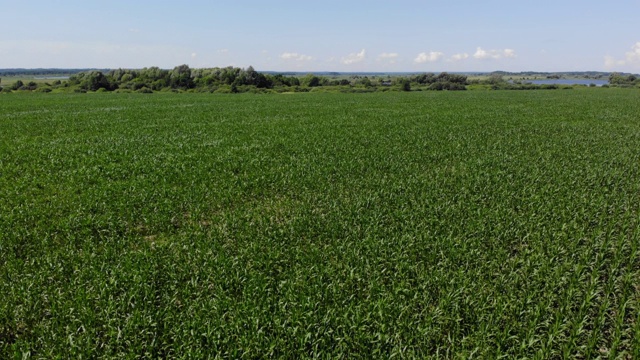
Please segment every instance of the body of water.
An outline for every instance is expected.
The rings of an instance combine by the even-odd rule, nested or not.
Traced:
[[[34,77],[34,79],[39,80],[64,80],[69,79],[69,76],[49,76],[47,77]]]
[[[570,85],[586,85],[595,84],[596,86],[600,86],[604,85],[609,84],[609,80],[595,79],[541,79],[537,80],[527,80],[522,82],[529,82],[533,84],[541,85],[545,84]]]

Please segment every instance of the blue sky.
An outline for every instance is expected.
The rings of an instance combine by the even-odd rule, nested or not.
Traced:
[[[536,1],[476,0],[343,0],[312,1],[270,0],[170,1],[158,0],[100,1],[82,0],[0,0],[0,68],[23,67],[96,68],[137,68],[153,66],[169,68],[185,63],[192,67],[253,66],[258,70],[291,71],[548,71],[583,71],[587,70],[640,72],[640,0],[540,0]]]

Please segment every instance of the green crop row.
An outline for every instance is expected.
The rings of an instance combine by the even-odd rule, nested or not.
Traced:
[[[347,94],[216,95],[202,94],[7,94],[0,98],[0,358],[391,358],[458,357],[499,358],[640,358],[640,102],[635,89],[584,89],[566,92],[434,92]]]

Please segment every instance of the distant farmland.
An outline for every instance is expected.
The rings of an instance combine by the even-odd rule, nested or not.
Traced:
[[[220,94],[1,94],[0,99],[0,358],[275,358],[505,357],[510,358],[640,358],[640,93],[635,89],[580,89],[551,91],[396,92],[363,94],[224,95]]]

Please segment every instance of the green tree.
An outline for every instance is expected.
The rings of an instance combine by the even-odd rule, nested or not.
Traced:
[[[487,83],[494,85],[498,85],[506,83],[506,82],[501,74],[497,73],[492,73],[487,80]]]
[[[320,78],[312,74],[307,75],[301,79],[300,83],[305,86],[310,87],[316,87],[320,85]]]
[[[436,78],[437,83],[438,82],[449,83],[462,84],[462,85],[466,84],[467,78],[465,75],[452,74],[446,73],[448,72],[444,72],[439,74]]]
[[[366,76],[357,81],[357,83],[364,86],[365,87],[371,87],[372,85],[371,80],[367,77]]]
[[[11,89],[14,90],[18,90],[24,86],[24,83],[20,80],[18,80],[12,85]]]
[[[430,84],[436,82],[437,80],[434,74],[432,73],[423,73],[425,74],[420,74],[415,76],[411,78],[411,81],[420,84]]]
[[[145,82],[150,83],[154,82],[154,81],[167,79],[169,76],[169,71],[155,67],[151,67],[149,68],[145,68],[141,70],[138,77]]]
[[[100,71],[89,71],[91,72],[84,73],[84,75],[80,81],[80,87],[85,90],[92,91],[96,91],[99,89],[103,88],[107,90],[111,90],[111,85],[108,78]]]
[[[409,79],[402,77],[401,77],[397,79],[397,84],[401,85],[400,86],[400,90],[403,91],[411,91],[411,84]]]
[[[136,70],[127,69],[118,69],[109,71],[106,75],[110,80],[113,84],[118,84],[129,81],[139,76]]]
[[[184,64],[183,65],[177,66],[170,72],[170,83],[173,88],[180,88],[187,89],[193,87],[193,80],[191,76],[191,70],[188,65]]]

